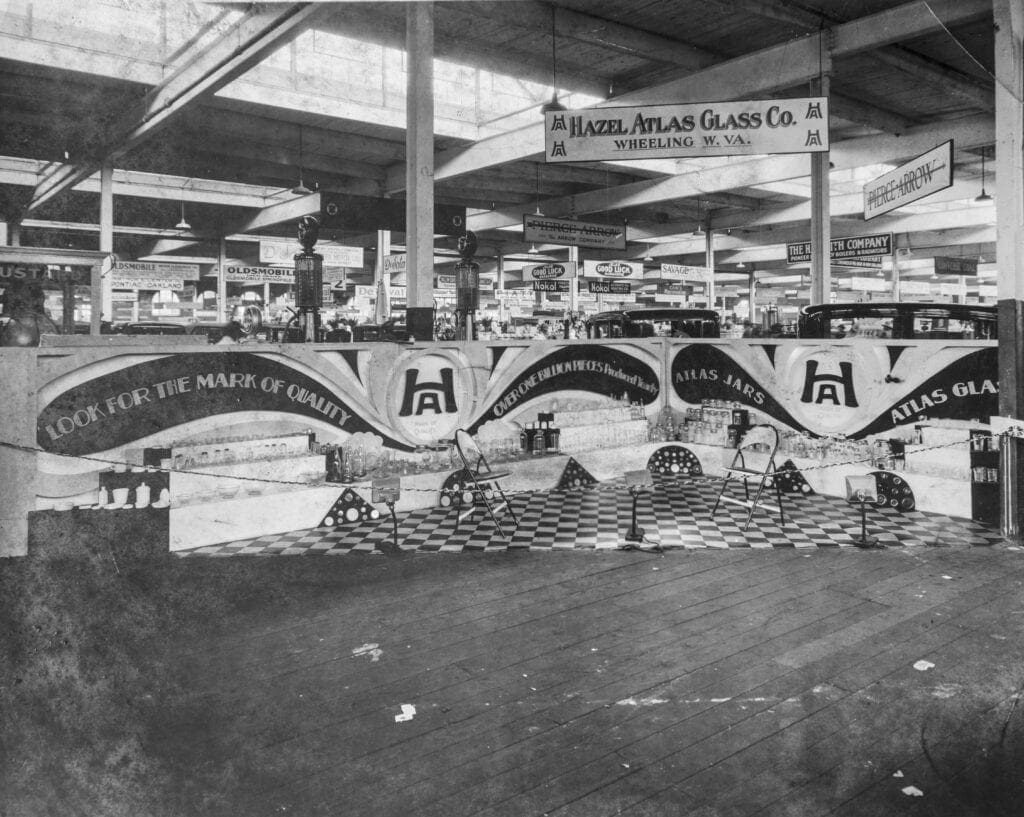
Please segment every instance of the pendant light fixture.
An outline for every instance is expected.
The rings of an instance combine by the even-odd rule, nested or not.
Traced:
[[[535,195],[536,207],[534,215],[539,217],[544,215],[539,206],[539,162],[535,166]]]
[[[527,254],[539,254],[539,250],[535,243],[531,243],[531,245],[527,252],[529,253]]]
[[[554,3],[551,3],[551,31],[552,63],[552,96],[551,100],[543,104],[541,108],[542,115],[544,114],[565,111],[567,108],[558,101],[557,80],[556,41],[556,8]]]
[[[704,227],[703,222],[701,216],[701,203],[698,199],[697,206],[697,219],[698,223],[693,233],[696,237],[704,234]]]
[[[987,149],[983,148],[981,153],[982,169],[982,185],[981,192],[974,200],[975,202],[984,204],[992,201],[992,197],[985,191],[985,162]]]
[[[182,231],[191,230],[191,226],[185,218],[184,203],[184,190],[190,181],[186,181],[185,185],[183,185],[182,192],[180,199],[180,221],[175,225],[175,229]]]
[[[308,195],[314,191],[305,186],[303,179],[303,129],[301,123],[298,128],[299,132],[299,179],[298,184],[290,191],[294,194],[299,195]]]
[[[646,254],[642,260],[644,262],[649,263],[653,263],[655,259],[651,254],[650,250],[650,246],[649,242],[646,246],[647,250]]]

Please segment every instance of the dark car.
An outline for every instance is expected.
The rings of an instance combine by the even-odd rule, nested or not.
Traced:
[[[188,327],[184,324],[156,321],[138,321],[122,325],[118,330],[120,334],[131,335],[183,335],[187,334]]]
[[[406,322],[392,319],[379,324],[363,324],[352,327],[353,339],[356,342],[380,341],[391,342],[404,342],[410,339]]]
[[[715,310],[674,308],[638,308],[597,313],[586,320],[587,336],[593,338],[683,337],[696,338],[716,338],[720,336],[720,316]]]

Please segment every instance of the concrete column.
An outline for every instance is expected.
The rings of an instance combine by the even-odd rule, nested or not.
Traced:
[[[997,242],[999,341],[1000,415],[1024,419],[1024,9],[1019,0],[993,0],[995,37],[996,169]],[[1004,536],[1019,537],[1024,533],[1024,504],[1020,495],[1024,488],[1024,440],[1007,439],[1001,449],[1001,530]]]
[[[756,324],[756,273],[754,269],[751,269],[748,274],[749,300],[749,319],[752,324]]]
[[[5,418],[3,441],[6,445],[0,446],[0,526],[0,557],[21,556],[28,554],[28,511],[35,509],[36,477],[37,472],[35,426],[38,413],[36,389],[37,349],[0,348],[0,369],[4,374],[4,388],[0,390],[0,413]]]
[[[228,320],[229,315],[226,302],[226,287],[225,272],[227,259],[226,238],[220,237],[218,247],[217,303],[218,319],[222,321]]]
[[[830,257],[830,217],[829,152],[810,153],[811,185],[811,287],[810,303],[829,303],[831,290]],[[821,32],[819,44],[822,68],[820,77],[811,83],[813,96],[829,96],[831,59],[825,44],[826,32]]]
[[[113,165],[108,162],[101,166],[100,174],[99,251],[112,254],[114,250],[113,213]],[[112,276],[109,272],[100,278],[99,287],[94,289],[92,295],[93,303],[91,327],[92,334],[98,334],[100,322],[103,318],[113,321]]]
[[[577,265],[577,270],[576,275],[570,283],[569,304],[569,311],[574,313],[579,310],[578,286],[579,284],[579,248],[576,246],[570,246],[568,260]]]
[[[407,68],[408,72],[406,106],[407,133],[406,162],[406,239],[408,268],[407,293],[407,324],[410,334],[419,340],[431,340],[433,331],[433,211],[434,207],[433,68],[434,13],[433,2],[416,2],[407,5]]]
[[[715,297],[715,266],[714,243],[714,234],[711,228],[709,218],[705,236],[705,266],[709,273],[707,288],[707,297],[708,301],[707,308],[714,309]]]

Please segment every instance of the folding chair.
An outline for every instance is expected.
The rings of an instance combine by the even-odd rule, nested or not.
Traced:
[[[500,535],[506,536],[496,514],[507,509],[514,525],[518,526],[518,520],[498,480],[509,476],[509,471],[496,471],[491,468],[473,436],[463,429],[459,429],[455,435],[455,446],[464,465],[468,480],[473,484],[472,501],[468,502],[466,507],[459,509],[456,526],[474,512],[477,498],[482,500]],[[492,505],[493,492],[500,496],[500,502]]]
[[[750,508],[743,530],[747,530],[755,509],[759,506],[779,511],[781,524],[785,523],[782,506],[782,491],[777,477],[778,469],[775,459],[779,444],[779,435],[773,425],[761,424],[749,428],[736,449],[730,464],[725,467],[725,477],[712,512],[713,516],[722,501]],[[743,482],[744,500],[725,495],[729,482],[735,478]],[[760,500],[769,479],[774,486],[778,502],[777,507]],[[753,467],[748,464],[747,457],[752,454],[756,454],[758,458],[767,455],[767,459],[763,468]],[[757,480],[757,488],[752,501],[750,497],[748,482]]]

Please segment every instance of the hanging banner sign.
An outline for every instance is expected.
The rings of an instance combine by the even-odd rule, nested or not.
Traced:
[[[705,267],[701,267],[663,263],[660,267],[660,276],[662,279],[679,281],[693,281],[707,283],[712,280],[712,276],[709,270]]]
[[[434,281],[434,288],[444,290],[454,290],[456,287],[456,275],[436,275]]]
[[[364,252],[362,247],[353,247],[329,244],[317,244],[314,248],[314,252],[323,256],[324,266],[362,268],[364,264]],[[263,240],[259,242],[260,252],[259,259],[261,263],[271,265],[292,267],[294,263],[294,256],[303,249],[296,239],[277,241]]]
[[[576,277],[576,262],[566,262],[564,263],[554,263],[527,265],[522,268],[523,280],[529,281],[567,280]]]
[[[871,257],[891,254],[893,243],[893,233],[885,233],[853,237],[832,239],[830,243],[830,260]],[[811,242],[806,242],[787,243],[787,263],[809,262],[811,258]]]
[[[857,277],[855,276],[850,279],[852,289],[857,290],[879,292],[889,291],[892,285],[884,279],[865,277]]]
[[[900,296],[907,296],[911,295],[915,296],[922,295],[926,296],[931,294],[931,288],[929,283],[924,281],[900,281],[899,286]]]
[[[937,274],[946,274],[970,276],[977,275],[978,265],[977,259],[971,258],[949,257],[934,257],[934,272]]]
[[[48,279],[64,283],[87,284],[91,283],[91,267],[85,266],[79,266],[61,267],[33,264],[3,263],[0,267],[0,286],[9,281],[26,280],[39,280]]]
[[[631,283],[622,281],[588,281],[588,290],[590,293],[609,294],[629,294],[631,291]]]
[[[199,264],[128,261],[122,261],[118,260],[113,263],[111,270],[114,275],[122,274],[137,277],[151,276],[160,277],[183,278],[187,280],[194,280],[199,278]]]
[[[199,276],[199,264],[176,264],[157,262],[115,261],[111,269],[111,285],[113,289],[176,290],[183,289],[185,280],[197,280]]]
[[[399,198],[381,198],[329,192],[322,192],[321,196],[322,212],[322,227],[358,231],[390,230],[406,233],[406,200]],[[433,233],[441,235],[459,235],[466,231],[466,207],[435,203],[433,210]]]
[[[388,274],[407,273],[407,254],[393,254],[384,257],[383,264],[383,271]]]
[[[572,111],[545,113],[545,156],[548,163],[638,159],[823,152],[829,150],[828,101],[826,97],[716,102],[630,107],[606,107]]]
[[[224,280],[231,283],[244,282],[267,282],[287,284],[295,284],[294,270],[279,267],[245,266],[230,265],[224,267]]]
[[[864,220],[868,220],[923,198],[935,192],[952,186],[953,150],[953,141],[949,140],[903,165],[867,183],[863,188],[864,202]]]
[[[882,265],[882,260],[880,256],[868,256],[861,258],[845,258],[838,261],[831,262],[831,266],[843,268],[855,268],[880,269]]]
[[[129,276],[122,275],[112,278],[112,288],[126,290],[168,290],[179,291],[184,289],[185,284],[182,278],[147,276]]]
[[[540,292],[570,292],[570,282],[567,280],[533,280],[532,285],[533,291]]]
[[[598,261],[584,260],[582,276],[586,278],[617,279],[631,279],[639,281],[643,280],[643,264],[638,262],[618,261]]]
[[[523,233],[524,241],[534,243],[546,243],[597,249],[626,249],[626,226],[581,222],[568,219],[560,219],[534,215],[523,215]]]

